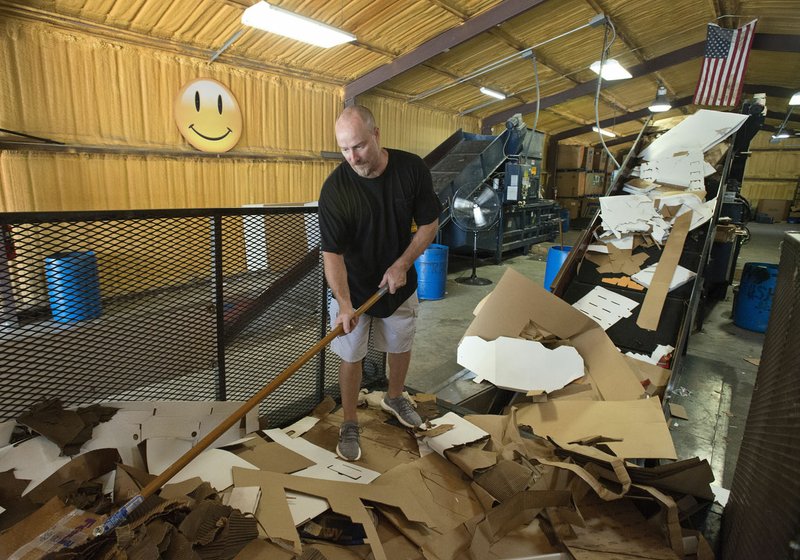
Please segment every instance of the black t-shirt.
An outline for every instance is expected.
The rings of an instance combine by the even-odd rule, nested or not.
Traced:
[[[427,225],[437,219],[441,210],[438,198],[433,190],[431,174],[421,158],[408,152],[388,149],[388,165],[379,177],[369,179],[361,177],[345,162],[339,165],[326,180],[322,188],[319,201],[319,218],[322,251],[344,255],[352,305],[357,308],[376,292],[385,272],[410,244],[412,219],[420,226]],[[407,272],[407,284],[394,294],[388,293],[370,309],[369,314],[376,317],[388,317],[417,289],[416,269],[413,265]]]

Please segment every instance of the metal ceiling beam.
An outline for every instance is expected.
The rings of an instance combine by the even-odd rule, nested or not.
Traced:
[[[639,132],[637,132],[632,134],[620,137],[613,138],[605,141],[606,146],[610,147],[627,143],[635,141],[639,137]],[[602,147],[602,144],[598,142],[599,143],[594,144],[594,148]]]
[[[602,120],[599,124],[601,128],[623,123],[649,116],[651,112],[646,107],[640,110]],[[592,131],[593,124],[583,126],[571,129],[552,135],[552,138],[557,141],[587,133]],[[672,109],[691,104],[693,100],[693,96],[688,96],[672,101]]]
[[[462,24],[439,35],[427,41],[412,51],[372,71],[349,83],[345,87],[344,96],[346,105],[353,104],[355,97],[408,70],[427,61],[431,58],[470,39],[546,1],[547,0],[505,0],[496,6],[466,21]]]
[[[702,56],[705,49],[705,40],[655,58],[628,69],[634,78],[640,77]],[[776,52],[800,52],[800,35],[761,34],[757,33],[754,39],[754,49]],[[546,97],[541,100],[540,110],[561,103],[586,95],[593,94],[596,89],[596,79],[581,84],[565,91]],[[482,133],[490,133],[492,126],[503,123],[516,113],[529,113],[534,111],[537,103],[531,102],[507,109],[483,118]],[[745,91],[752,92],[766,92],[768,96],[785,97],[792,95],[784,88],[775,88],[766,85],[763,90],[748,90],[745,84]],[[785,90],[783,94],[769,92],[776,89]]]
[[[765,93],[767,96],[767,106],[769,107],[770,98],[790,98],[793,94],[798,92],[800,88],[794,89],[784,87],[761,84],[751,84],[745,83],[742,90],[746,93]]]
[[[635,66],[628,69],[631,74],[635,78],[702,56],[705,48],[705,42],[701,42],[690,45]],[[587,82],[582,83],[570,89],[541,99],[540,110],[586,95],[595,94],[598,80],[594,79]],[[486,117],[483,121],[483,132],[488,133],[494,125],[502,123],[516,113],[529,113],[535,111],[537,103],[531,102],[502,111]]]

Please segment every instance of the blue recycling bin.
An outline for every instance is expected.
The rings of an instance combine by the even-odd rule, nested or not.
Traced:
[[[544,287],[548,290],[552,292],[551,284],[556,277],[560,269],[566,260],[572,248],[571,246],[554,246],[549,248],[547,257],[544,283]]]
[[[57,253],[45,258],[45,275],[52,317],[54,321],[68,323],[97,318],[101,315],[102,307],[96,256],[94,251]]]
[[[420,300],[438,300],[444,298],[447,273],[448,255],[448,245],[432,244],[415,260],[415,267],[417,272],[418,284],[417,294]]]

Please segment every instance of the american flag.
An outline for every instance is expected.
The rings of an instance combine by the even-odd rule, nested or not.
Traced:
[[[755,32],[756,19],[738,29],[726,29],[714,24],[708,24],[706,47],[703,64],[693,102],[698,105],[715,106],[737,106],[742,92],[744,76]]]

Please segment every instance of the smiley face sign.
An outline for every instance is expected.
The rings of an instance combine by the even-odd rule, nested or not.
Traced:
[[[174,107],[175,121],[181,134],[193,147],[205,152],[220,153],[228,151],[236,145],[242,133],[242,114],[238,103],[229,89],[223,84],[212,79],[204,78],[190,81],[182,87],[175,100]]]

